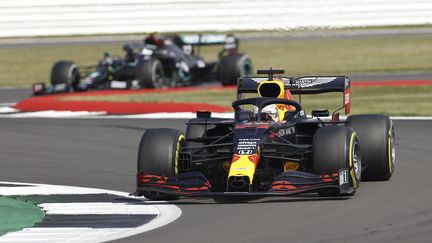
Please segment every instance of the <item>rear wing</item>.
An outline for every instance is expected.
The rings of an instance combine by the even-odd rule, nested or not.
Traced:
[[[283,82],[285,90],[289,90],[291,94],[295,94],[299,95],[299,102],[301,102],[301,95],[306,94],[316,94],[332,92],[339,92],[343,93],[343,107],[340,108],[345,108],[345,114],[350,113],[350,83],[349,79],[345,76],[306,76],[302,77],[295,78],[287,77],[281,77],[277,79]],[[265,77],[244,77],[238,79],[238,86],[237,93],[238,99],[241,99],[243,93],[258,93],[258,88],[259,84],[269,80]]]
[[[195,35],[181,35],[180,37],[184,43],[184,44],[188,45],[197,46],[220,45],[224,45],[224,50],[238,49],[239,40],[233,35],[229,34],[197,34]]]

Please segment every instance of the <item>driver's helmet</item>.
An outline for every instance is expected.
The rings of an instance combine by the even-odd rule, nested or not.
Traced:
[[[112,56],[112,53],[109,51],[105,52],[104,51],[103,57],[104,59],[109,58],[113,57]]]
[[[270,121],[278,122],[279,120],[279,111],[276,105],[277,104],[272,104],[264,107],[261,111],[261,116],[263,120]]]
[[[100,63],[103,65],[110,65],[112,64],[114,60],[113,61],[112,53],[108,51],[106,52],[104,52],[102,61]]]
[[[155,35],[154,34],[150,34],[149,36],[144,39],[144,43],[145,45],[149,45],[162,46],[163,42],[162,43],[162,39],[155,37]]]

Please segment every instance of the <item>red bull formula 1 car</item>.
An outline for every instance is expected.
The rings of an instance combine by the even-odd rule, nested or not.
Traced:
[[[170,129],[149,129],[143,134],[139,147],[136,195],[155,200],[171,200],[181,197],[209,197],[213,198],[230,197],[254,199],[269,196],[287,196],[302,193],[317,193],[321,196],[346,196],[353,195],[362,180],[389,180],[394,170],[395,154],[395,140],[393,123],[389,117],[382,115],[353,115],[341,120],[337,109],[331,116],[328,110],[313,110],[308,117],[300,103],[293,99],[292,95],[304,95],[331,92],[340,92],[343,105],[339,110],[344,109],[347,115],[350,111],[350,81],[344,76],[291,78],[275,76],[284,70],[269,70],[259,70],[257,74],[266,74],[268,77],[243,77],[238,80],[238,98],[232,104],[235,114],[235,119],[228,119],[212,117],[210,112],[198,112],[197,117],[188,121],[185,134],[178,130]],[[244,98],[245,95],[256,97]]]

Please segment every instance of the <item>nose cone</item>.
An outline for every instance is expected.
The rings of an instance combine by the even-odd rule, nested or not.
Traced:
[[[243,155],[234,154],[232,160],[232,161],[229,172],[228,179],[232,177],[241,177],[245,176],[249,178],[249,182],[252,183],[256,168],[259,162],[259,154]]]

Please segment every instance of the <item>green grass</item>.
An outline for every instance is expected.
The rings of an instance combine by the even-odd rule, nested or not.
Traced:
[[[110,50],[114,50],[116,54],[121,54],[121,45],[73,45],[69,46],[57,46],[29,47],[7,48],[0,49],[0,79],[0,86],[26,86],[30,87],[31,83],[36,82],[49,82],[51,68],[54,62],[61,60],[73,60],[80,65],[95,65],[105,51]]]
[[[249,54],[252,58],[255,68],[284,68],[289,75],[295,76],[315,74],[346,74],[370,72],[417,71],[432,70],[432,35],[424,36],[417,35],[413,36],[345,38],[325,37],[314,39],[264,39],[240,42],[241,51]],[[73,60],[80,65],[89,65],[96,64],[101,57],[103,52],[110,50],[115,54],[122,55],[121,45],[103,44],[76,45],[69,46],[55,45],[50,46],[6,48],[0,48],[0,86],[29,86],[34,82],[48,82],[52,64],[58,60]],[[207,47],[202,49],[202,55],[209,60],[215,60],[220,47]]]
[[[379,37],[344,39],[329,38],[294,40],[271,40],[264,42],[257,42],[245,43],[245,50],[250,49],[250,54],[254,62],[256,67],[281,67],[294,76],[313,74],[343,74],[367,72],[398,71],[431,70],[432,64],[432,36],[428,37]]]
[[[16,231],[20,230],[24,228],[30,227],[39,222],[44,218],[45,214],[43,210],[32,203],[2,196],[0,196],[0,236],[10,232]]]
[[[373,113],[397,116],[432,116],[432,86],[401,86],[399,87],[353,87],[351,95],[351,113],[356,114]],[[235,97],[236,93],[234,89],[232,90],[201,90],[188,92],[162,93],[137,94],[127,95],[87,96],[74,96],[63,99],[70,100],[111,101],[124,102],[128,101],[137,102],[172,102],[203,103],[216,104],[226,106],[230,106]],[[325,108],[334,111],[342,105],[342,94],[330,93],[332,94],[310,95],[302,95],[302,105],[308,113],[313,109]]]

